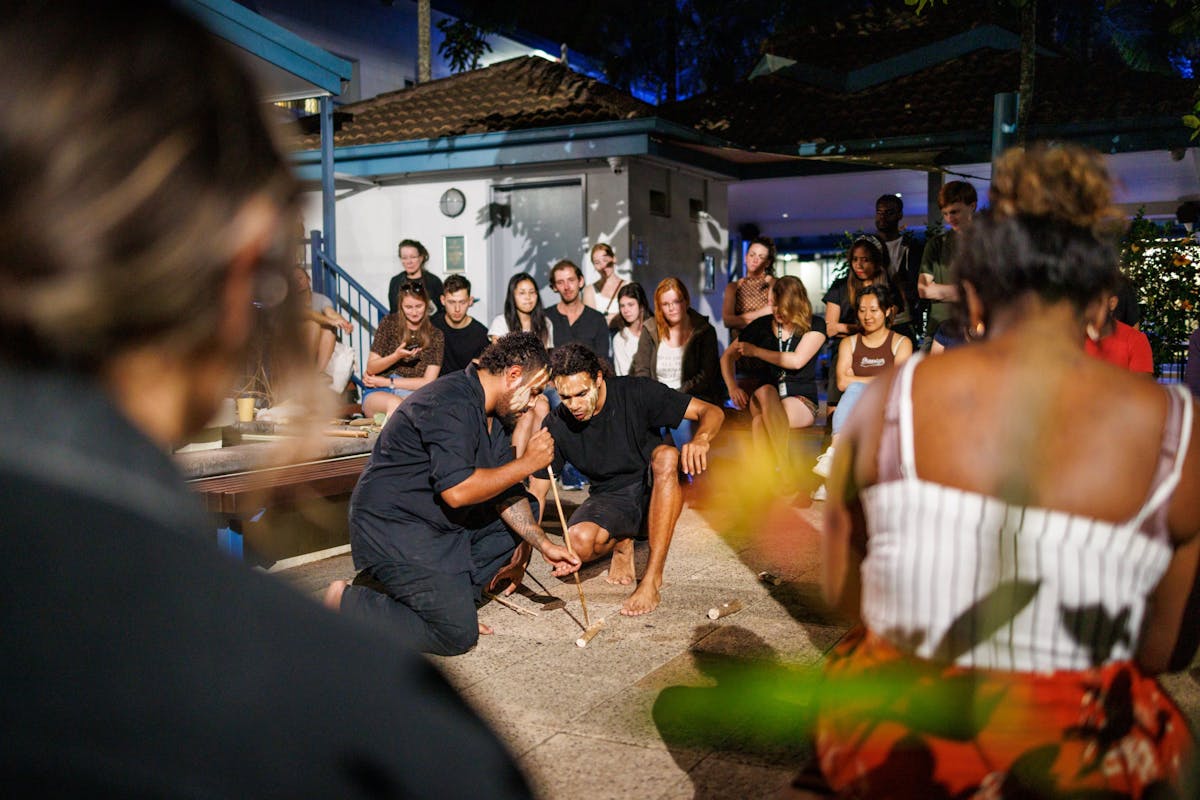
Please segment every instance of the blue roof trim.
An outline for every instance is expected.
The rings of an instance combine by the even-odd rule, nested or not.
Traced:
[[[656,118],[635,119],[542,128],[509,132],[499,132],[336,148],[334,156],[338,173],[364,177],[540,163],[651,154],[653,141],[662,136],[713,145],[725,145],[724,141],[703,135],[689,128]],[[320,151],[310,150],[292,154],[297,174],[302,180],[317,180],[320,175]]]
[[[303,79],[333,95],[341,94],[343,82],[352,78],[352,64],[332,54],[231,0],[174,0],[179,6],[195,16],[217,35],[274,65]]]

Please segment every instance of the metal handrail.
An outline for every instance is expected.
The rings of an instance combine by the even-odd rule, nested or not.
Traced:
[[[388,308],[342,268],[328,257],[325,251],[322,235],[319,230],[312,230],[309,239],[313,291],[327,296],[332,300],[338,312],[348,317],[353,325],[353,331],[338,334],[356,352],[358,359],[358,371],[351,377],[357,386],[362,390],[361,374],[365,369],[370,352],[371,343],[382,319],[388,312]]]

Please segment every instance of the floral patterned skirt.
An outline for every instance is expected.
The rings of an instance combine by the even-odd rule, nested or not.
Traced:
[[[1039,675],[946,667],[911,658],[870,631],[860,631],[845,638],[828,660],[817,729],[817,748],[822,774],[836,793],[848,798],[965,798],[1086,797],[1183,798],[1196,796],[1191,782],[1192,734],[1178,709],[1157,683],[1129,662],[1116,662],[1095,669]]]

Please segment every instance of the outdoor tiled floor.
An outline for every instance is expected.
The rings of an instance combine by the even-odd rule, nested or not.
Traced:
[[[760,664],[780,671],[818,663],[845,631],[820,601],[819,536],[821,503],[803,510],[771,499],[765,507],[737,509],[741,519],[729,524],[745,529],[756,519],[754,535],[725,536],[714,527],[730,520],[718,512],[729,499],[718,495],[703,498],[702,509],[686,507],[676,532],[659,610],[642,618],[622,618],[616,613],[629,588],[611,586],[602,579],[603,563],[584,568],[583,586],[592,618],[605,617],[606,627],[586,649],[574,645],[580,626],[564,611],[541,611],[537,617],[523,617],[492,601],[480,610],[480,619],[495,629],[468,655],[432,659],[509,745],[540,796],[551,800],[621,798],[750,798],[771,796],[784,786],[805,756],[807,745],[785,718],[766,730],[747,720],[738,665]],[[314,594],[330,580],[353,575],[348,555],[280,573],[304,591]],[[1195,724],[1200,718],[1200,670],[1168,678],[1166,683]],[[530,572],[581,621],[582,613],[574,583],[554,578],[536,555]],[[744,604],[742,611],[714,622],[706,618],[707,609],[734,598]],[[707,723],[672,715],[679,707],[708,709]],[[786,578],[780,586],[770,586],[757,579],[763,569]],[[514,601],[533,611],[539,608],[532,598],[515,594]],[[640,576],[647,554],[644,542],[636,550]],[[580,502],[584,492],[567,492],[563,501]],[[537,583],[527,578],[525,586],[540,594]]]

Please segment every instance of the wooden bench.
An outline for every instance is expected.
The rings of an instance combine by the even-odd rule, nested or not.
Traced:
[[[240,517],[254,514],[268,503],[276,504],[314,497],[329,497],[348,493],[352,491],[369,458],[369,452],[297,464],[280,466],[194,479],[188,482],[189,486],[202,497],[206,510],[223,516]]]

